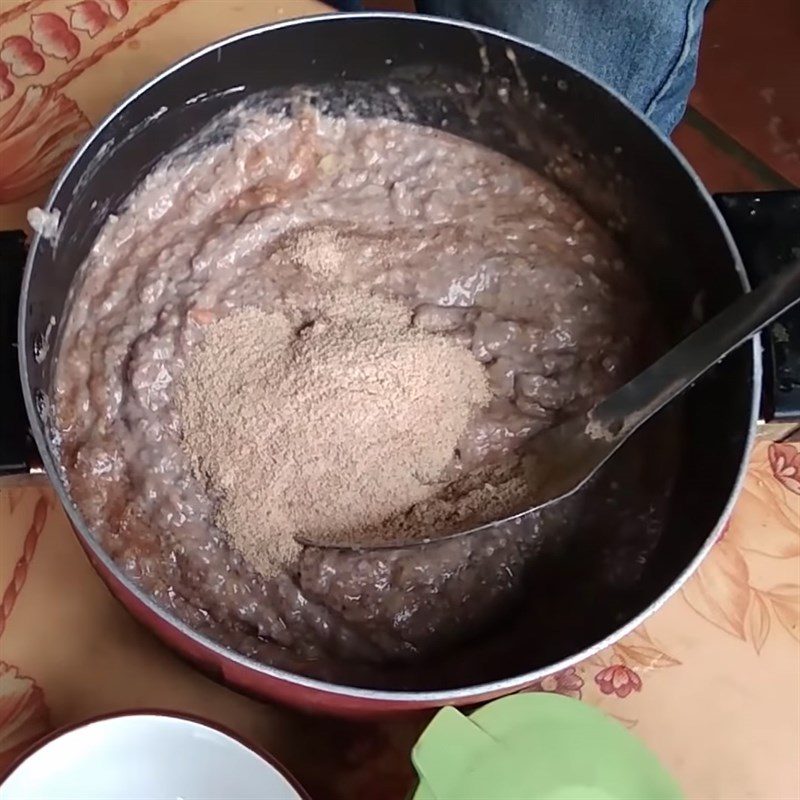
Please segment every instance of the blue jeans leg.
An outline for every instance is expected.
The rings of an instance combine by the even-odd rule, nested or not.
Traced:
[[[417,0],[417,11],[440,16],[459,18],[502,30],[544,47],[610,85],[642,111],[665,133],[669,134],[683,116],[696,73],[698,51],[704,11],[708,0]]]

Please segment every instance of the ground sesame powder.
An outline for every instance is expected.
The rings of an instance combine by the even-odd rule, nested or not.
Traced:
[[[485,371],[468,350],[451,339],[411,326],[411,313],[401,302],[346,288],[320,297],[311,312],[286,302],[273,312],[245,309],[210,325],[204,340],[190,358],[176,393],[184,446],[217,503],[216,523],[257,570],[267,575],[296,558],[301,542],[373,544],[392,534],[391,527],[383,531],[381,523],[433,498],[441,490],[443,477],[454,456],[458,441],[475,410],[490,400]]]

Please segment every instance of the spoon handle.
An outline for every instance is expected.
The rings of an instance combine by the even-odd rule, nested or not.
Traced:
[[[704,324],[633,379],[595,407],[590,414],[593,436],[611,441],[626,437],[643,422],[658,411],[735,348],[754,335],[800,300],[800,259],[793,262],[758,286],[755,290],[744,294],[723,311]]]

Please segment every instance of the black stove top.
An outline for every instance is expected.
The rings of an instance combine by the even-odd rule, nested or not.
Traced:
[[[17,337],[16,332],[18,304],[22,274],[26,255],[25,237],[23,231],[0,231],[0,477],[5,473],[14,474],[25,470],[28,463],[28,455],[36,452],[25,425],[20,423],[27,421],[20,384],[16,345]]]
[[[734,237],[751,281],[755,285],[780,269],[791,260],[800,258],[800,191],[776,191],[758,194],[746,193],[718,195],[715,199]],[[764,351],[764,391],[762,397],[762,417],[768,421],[800,420],[800,305],[797,305],[771,325],[762,336]]]

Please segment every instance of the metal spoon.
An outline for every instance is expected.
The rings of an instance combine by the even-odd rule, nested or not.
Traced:
[[[532,505],[522,512],[497,521],[445,536],[407,542],[382,543],[378,545],[347,545],[331,544],[323,546],[358,550],[421,546],[429,542],[464,536],[524,516],[567,497],[581,488],[639,427],[690,386],[710,368],[800,300],[800,261],[795,261],[752,291],[741,296],[723,311],[704,324],[638,375],[591,409],[587,414],[566,421],[537,435],[531,442],[531,452],[522,459],[527,472],[534,475]]]

